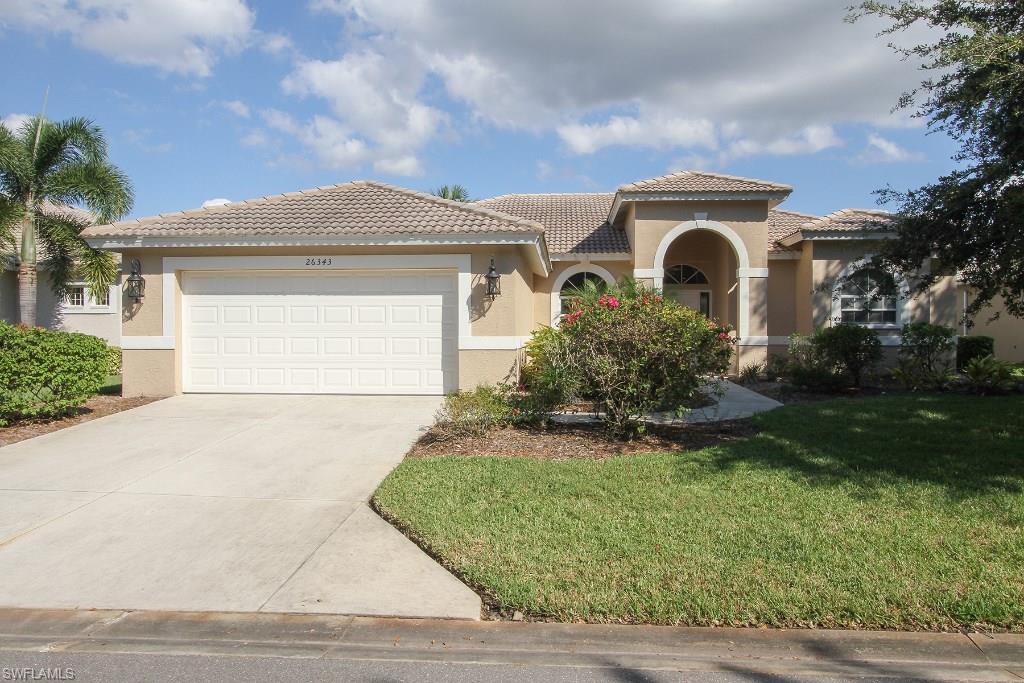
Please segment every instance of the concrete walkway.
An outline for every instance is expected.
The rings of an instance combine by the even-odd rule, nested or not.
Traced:
[[[70,608],[327,613],[479,619],[480,598],[367,507],[369,497],[432,419],[439,397],[188,395],[178,396],[0,448],[0,607]]]
[[[117,667],[132,664],[135,680],[168,680],[182,678],[183,666],[207,677],[216,669],[219,678],[323,680],[529,680],[533,681],[626,680],[742,681],[865,680],[1020,681],[1024,676],[1024,634],[937,633],[709,628],[384,619],[305,615],[163,613],[159,612],[0,610],[0,662],[15,666],[80,666],[83,681],[89,672],[106,671],[104,678],[129,678]],[[275,662],[292,662],[296,668],[283,671],[272,668]],[[393,668],[398,662],[412,665],[398,672]],[[330,669],[314,668],[330,662]],[[90,654],[108,659],[89,659]]]
[[[673,412],[664,412],[648,415],[645,419],[648,423],[665,425],[676,424],[693,424],[715,422],[745,418],[780,407],[782,403],[745,388],[728,380],[723,380],[720,387],[722,393],[717,395],[707,390],[715,402],[711,405],[691,410],[680,416]],[[552,416],[554,421],[566,424],[596,422],[600,417],[595,413],[563,413]]]

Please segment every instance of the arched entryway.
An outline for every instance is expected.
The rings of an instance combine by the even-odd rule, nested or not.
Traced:
[[[668,233],[659,245],[654,257],[653,279],[655,287],[662,288],[666,295],[719,321],[734,326],[743,336],[748,314],[744,307],[746,303],[746,284],[743,272],[750,270],[750,258],[741,238],[729,226],[710,220],[694,220],[679,224]]]

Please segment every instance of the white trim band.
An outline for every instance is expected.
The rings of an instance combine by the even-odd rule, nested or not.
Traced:
[[[120,342],[120,347],[124,350],[173,350],[175,347],[175,336],[122,336]]]
[[[752,277],[769,277],[769,269],[767,268],[741,267],[737,269],[737,278]]]
[[[459,337],[459,350],[517,350],[521,349],[529,338],[528,336],[477,336],[473,337]]]

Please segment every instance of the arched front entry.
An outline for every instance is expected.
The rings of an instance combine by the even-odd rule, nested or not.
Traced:
[[[686,265],[691,266],[705,273],[709,283],[711,316],[735,326],[740,337],[747,337],[750,333],[750,277],[767,277],[767,268],[751,268],[748,250],[742,238],[729,226],[710,220],[694,220],[681,223],[668,232],[660,242],[655,255],[653,267],[649,272],[655,286],[665,290],[665,268]]]

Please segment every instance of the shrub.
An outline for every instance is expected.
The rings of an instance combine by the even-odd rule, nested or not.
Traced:
[[[757,382],[764,371],[766,367],[766,363],[752,362],[747,364],[740,370],[739,377],[742,383],[748,384]]]
[[[855,325],[842,324],[817,330],[811,342],[818,347],[825,362],[833,366],[837,372],[845,376],[854,386],[859,387],[864,373],[874,368],[882,359],[881,343],[873,329]]]
[[[836,391],[846,386],[846,379],[824,355],[820,344],[815,342],[816,335],[806,336],[795,333],[790,336],[788,352],[789,356],[785,366],[785,376],[794,384],[798,386],[827,391]]]
[[[120,375],[122,371],[122,349],[117,346],[107,346],[107,375]]]
[[[723,373],[728,367],[734,341],[729,329],[721,327],[698,312],[675,303],[634,282],[627,282],[592,300],[582,299],[574,310],[564,317],[560,328],[541,331],[527,346],[528,362],[524,377],[528,390],[545,392],[561,401],[587,397],[597,403],[608,431],[618,437],[630,437],[641,428],[638,419],[652,410],[679,405],[694,396],[711,375]]]
[[[955,342],[955,331],[948,327],[921,322],[905,324],[901,331],[901,347],[899,353],[899,366],[893,370],[893,376],[910,389],[926,388],[931,389],[940,389],[951,380],[950,370]]]
[[[88,335],[11,325],[0,322],[0,425],[5,425],[17,420],[56,417],[68,414],[98,392],[107,375],[108,363],[108,348],[104,340]]]
[[[1004,392],[1012,388],[1015,383],[1012,364],[997,359],[991,355],[972,359],[964,368],[964,374],[968,387],[975,392],[983,394],[998,393]]]
[[[956,354],[956,370],[962,372],[965,368],[973,359],[988,356],[994,356],[994,338],[990,336],[978,335],[973,336],[962,336],[957,339]]]
[[[445,397],[444,403],[435,416],[435,435],[441,440],[462,436],[481,436],[493,427],[509,423],[510,408],[501,391],[493,385],[481,385],[470,391],[452,392]]]
[[[789,360],[787,356],[783,354],[773,354],[768,356],[764,369],[764,375],[770,380],[776,380],[787,375]]]

